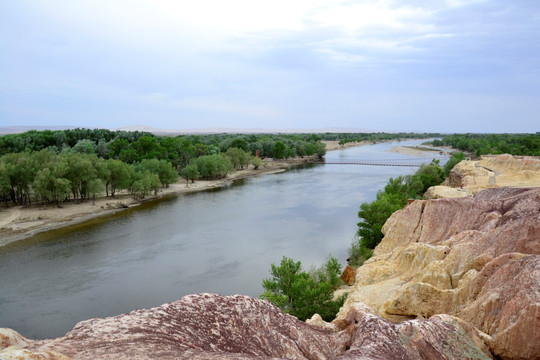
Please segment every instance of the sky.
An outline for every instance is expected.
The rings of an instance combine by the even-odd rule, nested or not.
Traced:
[[[157,0],[149,1],[127,0],[0,0],[0,126],[49,126],[62,125],[111,129],[135,125],[166,129],[240,128],[280,129],[317,129],[330,128],[426,132],[540,132],[540,0],[383,0],[379,1],[273,0]]]

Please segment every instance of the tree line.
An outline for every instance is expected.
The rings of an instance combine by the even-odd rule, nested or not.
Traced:
[[[156,193],[160,187],[176,182],[180,173],[187,181],[218,179],[225,177],[235,170],[245,169],[251,163],[256,169],[262,164],[261,157],[271,157],[279,159],[296,156],[324,156],[326,150],[318,135],[244,135],[232,134],[210,135],[189,135],[173,137],[159,136],[144,132],[111,131],[104,129],[51,130],[29,132],[0,136],[0,200],[25,205],[34,202],[60,204],[67,200],[84,200],[105,192],[107,196],[114,196],[118,190],[128,190],[134,197],[142,198],[152,192]]]
[[[77,129],[68,130],[53,130],[37,131],[33,130],[18,134],[5,135],[0,137],[0,155],[11,153],[40,151],[46,149],[54,153],[76,152],[96,155],[105,159],[114,158],[130,164],[146,159],[169,160],[175,167],[183,167],[189,164],[192,159],[201,156],[213,155],[226,152],[230,148],[237,148],[254,155],[258,153],[260,157],[264,157],[280,159],[298,156],[324,156],[326,150],[320,136],[313,134],[225,134],[203,135],[158,136],[147,132],[139,132],[113,131],[105,129]]]
[[[134,197],[142,198],[154,190],[155,194],[161,187],[165,187],[178,180],[177,172],[170,163],[164,160],[146,159],[136,164],[127,164],[119,160],[98,158],[95,154],[75,153],[70,152],[58,154],[45,149],[38,152],[27,152],[6,154],[0,158],[0,199],[5,202],[10,201],[14,204],[23,205],[30,205],[34,203],[55,204],[59,205],[68,200],[87,200],[105,192],[107,196],[114,196],[118,190],[129,190]]]
[[[438,140],[431,141],[431,144],[435,146],[450,146],[456,149],[468,152],[477,156],[489,154],[508,154],[517,155],[540,156],[540,133],[534,134],[459,134],[447,135]]]

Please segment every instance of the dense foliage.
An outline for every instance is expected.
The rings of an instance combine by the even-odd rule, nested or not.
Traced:
[[[462,161],[465,157],[464,153],[460,152],[454,152],[450,158],[445,164],[443,169],[444,169],[445,176],[448,177],[450,173],[450,172],[454,167],[457,164]]]
[[[434,160],[428,165],[423,164],[413,175],[390,178],[384,190],[378,192],[374,201],[361,204],[358,216],[361,220],[358,224],[357,236],[349,253],[349,262],[354,265],[357,265],[371,255],[369,249],[374,249],[377,244],[382,240],[383,236],[381,229],[388,218],[396,211],[404,207],[407,203],[409,199],[414,199],[421,198],[425,191],[431,186],[440,184],[445,178],[444,170],[440,166],[438,161]]]
[[[104,192],[108,195],[114,196],[118,189],[130,189],[133,196],[138,197],[144,197],[151,191],[155,192],[161,187],[177,181],[178,174],[168,161],[155,159],[145,160],[134,165],[127,164],[115,159],[102,159],[93,154],[67,152],[57,154],[46,149],[38,152],[28,153],[27,152],[6,154],[0,158],[0,200],[5,201],[10,201],[15,204],[26,205],[35,202],[60,204],[69,199],[78,200],[88,199]]]
[[[270,301],[280,308],[285,312],[297,317],[302,320],[306,320],[317,312],[324,320],[329,321],[333,320],[345,300],[345,295],[333,301],[333,295],[334,291],[341,283],[340,277],[341,271],[341,266],[335,258],[329,257],[326,263],[320,268],[307,272],[302,270],[301,262],[295,262],[292,258],[283,257],[279,266],[272,264],[271,269],[272,278],[266,279],[263,282],[264,293],[260,297]]]
[[[249,135],[228,134],[210,135],[189,135],[174,137],[157,136],[146,132],[129,132],[100,129],[51,130],[29,132],[0,136],[0,199],[18,204],[29,204],[36,202],[60,204],[68,199],[83,200],[104,192],[114,197],[118,190],[129,190],[134,197],[143,197],[152,191],[156,193],[162,187],[177,181],[179,172],[186,180],[207,179],[219,179],[234,171],[246,168],[251,162],[256,169],[263,164],[260,157],[285,158],[295,156],[315,155],[322,157],[326,152],[325,146],[317,135],[271,135],[267,134]]]
[[[369,141],[374,142],[393,140],[416,139],[422,139],[437,138],[442,136],[438,133],[405,133],[401,132],[399,133],[346,133],[326,134],[322,134],[321,138],[325,140],[338,140],[341,145],[351,142]]]
[[[316,155],[325,156],[325,146],[320,142],[321,137],[314,134],[253,134],[247,135],[237,134],[181,135],[176,137],[164,136],[159,136],[146,132],[139,132],[113,131],[105,129],[78,129],[62,130],[29,131],[19,134],[8,134],[0,137],[0,155],[11,153],[39,151],[45,149],[55,153],[72,152],[95,154],[106,159],[113,158],[129,163],[139,162],[144,159],[162,159],[170,161],[173,165],[182,168],[190,163],[191,159],[201,156],[214,155],[220,152],[224,153],[231,148],[236,148],[255,156],[258,151],[260,157],[281,158]]]
[[[441,140],[435,140],[431,143],[435,146],[450,146],[454,148],[469,152],[477,156],[489,154],[503,154],[540,156],[540,133],[534,134],[457,134],[444,136]]]

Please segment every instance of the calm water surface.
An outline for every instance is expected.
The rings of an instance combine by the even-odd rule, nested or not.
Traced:
[[[241,180],[220,189],[178,196],[143,205],[104,219],[66,229],[45,233],[0,249],[0,327],[11,327],[31,339],[62,336],[80,320],[115,315],[139,308],[148,308],[179,299],[186,294],[204,292],[258,296],[261,292],[262,279],[269,276],[270,263],[279,263],[283,255],[302,261],[305,267],[322,264],[329,253],[334,255],[343,265],[358,222],[357,213],[360,203],[374,199],[377,191],[383,188],[389,177],[413,173],[416,168],[318,164],[295,168],[283,173],[259,176]],[[328,152],[326,160],[397,159],[412,159],[407,156],[387,152],[396,142]],[[419,140],[400,143],[400,145],[419,144]]]

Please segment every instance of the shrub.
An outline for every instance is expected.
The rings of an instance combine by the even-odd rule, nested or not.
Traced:
[[[325,320],[329,321],[333,320],[345,300],[345,295],[333,301],[333,295],[334,291],[341,283],[339,276],[341,273],[341,267],[335,258],[329,257],[327,263],[320,268],[309,272],[302,271],[301,261],[296,262],[292,259],[284,256],[279,266],[272,264],[271,269],[272,278],[263,280],[263,288],[266,290],[261,294],[261,298],[268,300],[280,308],[285,312],[297,317],[301,320],[305,320],[317,313]]]
[[[361,237],[356,236],[353,240],[351,246],[349,250],[349,256],[348,261],[349,265],[357,267],[361,266],[364,262],[372,256],[373,250],[368,248],[364,243]]]

